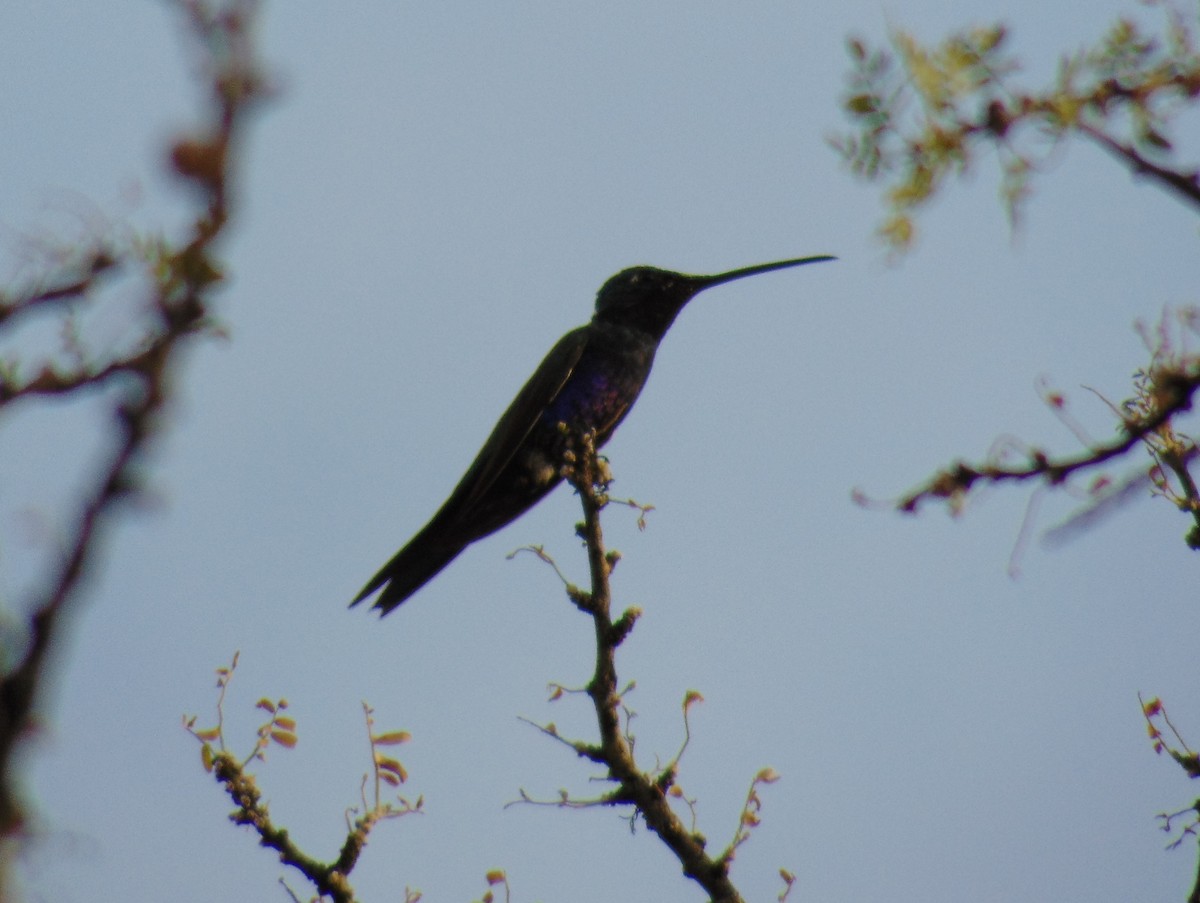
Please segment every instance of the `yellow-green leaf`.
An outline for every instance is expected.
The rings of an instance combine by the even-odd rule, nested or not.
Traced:
[[[286,748],[292,748],[297,744],[297,739],[296,735],[287,731],[279,730],[272,730],[269,735],[273,741]]]
[[[372,736],[372,742],[376,745],[384,746],[401,744],[411,740],[411,734],[406,731],[397,731]]]

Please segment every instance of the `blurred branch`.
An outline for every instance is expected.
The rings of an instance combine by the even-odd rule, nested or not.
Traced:
[[[1054,457],[1037,448],[1023,450],[1023,463],[1009,464],[1002,460],[1016,443],[1008,440],[993,459],[976,465],[959,461],[942,470],[896,502],[898,510],[914,513],[925,500],[946,501],[953,513],[962,510],[970,492],[980,484],[1035,481],[1048,488],[1064,487],[1076,474],[1101,468],[1143,445],[1152,463],[1118,480],[1102,475],[1092,479],[1086,506],[1043,536],[1047,543],[1060,543],[1134,497],[1144,486],[1188,516],[1192,524],[1184,539],[1191,549],[1200,549],[1200,492],[1190,470],[1199,455],[1195,439],[1177,429],[1176,418],[1192,409],[1200,379],[1200,356],[1187,349],[1188,333],[1200,332],[1200,309],[1186,308],[1173,313],[1177,324],[1172,327],[1172,312],[1166,311],[1154,329],[1138,325],[1151,356],[1148,364],[1133,375],[1134,396],[1119,405],[1103,400],[1120,419],[1119,435],[1106,442],[1094,442],[1066,412],[1066,398],[1061,392],[1045,390],[1043,397],[1046,404],[1086,446],[1083,453]]]
[[[1000,194],[1014,227],[1030,192],[1031,179],[1069,139],[1076,138],[1099,147],[1137,177],[1144,178],[1194,211],[1200,212],[1200,174],[1193,147],[1186,163],[1170,137],[1173,126],[1200,98],[1200,49],[1195,34],[1197,5],[1176,0],[1144,0],[1162,14],[1164,22],[1149,35],[1131,18],[1119,18],[1093,47],[1061,60],[1055,82],[1044,90],[1026,91],[1013,84],[1019,61],[1006,53],[1007,30],[1001,25],[963,30],[930,47],[901,30],[892,32],[890,49],[871,49],[858,39],[848,42],[852,68],[844,106],[853,130],[831,140],[856,176],[883,183],[886,212],[879,234],[894,253],[904,253],[914,244],[916,215],[954,178],[968,174],[982,150],[994,150],[1001,171]],[[1142,472],[1115,482],[1103,475],[1093,481],[1088,507],[1049,535],[1059,539],[1123,502],[1145,483],[1191,518],[1187,545],[1200,550],[1200,494],[1190,469],[1198,453],[1195,440],[1177,430],[1176,418],[1192,408],[1200,377],[1200,357],[1174,338],[1165,312],[1155,336],[1142,330],[1152,357],[1148,366],[1134,374],[1134,398],[1111,408],[1120,420],[1116,437],[1096,443],[1066,414],[1061,393],[1047,393],[1044,400],[1085,446],[1079,454],[1055,457],[1038,448],[1023,448],[1021,462],[1012,465],[1001,459],[1016,443],[1009,441],[993,459],[981,464],[953,463],[896,502],[899,510],[913,512],[927,499],[943,500],[958,511],[978,484],[1034,481],[1045,487],[1064,487],[1073,477],[1115,461],[1142,444],[1153,462]],[[1200,760],[1174,728],[1157,698],[1142,707],[1156,752],[1168,752],[1190,777],[1200,777]],[[1172,831],[1178,819],[1188,818],[1173,846],[1200,834],[1199,801],[1180,812],[1159,815],[1165,831]],[[1180,312],[1181,333],[1196,332],[1200,317],[1194,309]],[[1200,871],[1188,900],[1200,903]],[[1174,739],[1158,726],[1161,719]]]
[[[856,38],[848,43],[852,66],[844,107],[854,129],[830,140],[855,174],[868,181],[883,181],[888,212],[879,232],[894,252],[907,251],[915,237],[915,216],[953,175],[964,175],[974,166],[980,147],[994,147],[1001,170],[1001,196],[1014,223],[1030,193],[1029,181],[1060,144],[1074,136],[1098,145],[1138,176],[1148,178],[1200,213],[1200,169],[1173,159],[1177,152],[1169,135],[1174,118],[1200,96],[1200,53],[1189,18],[1172,2],[1157,0],[1167,20],[1160,34],[1146,35],[1132,19],[1119,19],[1094,47],[1062,60],[1056,83],[1041,91],[1021,91],[1011,83],[1019,63],[1004,52],[1008,34],[1002,25],[964,30],[929,48],[904,31],[893,31],[890,50],[872,49]]]
[[[1195,170],[1187,171],[1177,171],[1155,163],[1149,160],[1128,143],[1122,143],[1103,131],[1086,123],[1079,123],[1076,128],[1081,133],[1103,148],[1119,160],[1127,164],[1133,172],[1156,180],[1164,187],[1175,193],[1180,200],[1200,207],[1200,173]]]
[[[915,512],[923,500],[930,499],[948,500],[957,504],[978,483],[1020,482],[1038,478],[1051,486],[1060,485],[1079,471],[1101,465],[1128,452],[1136,445],[1164,428],[1177,413],[1191,409],[1194,394],[1200,385],[1200,369],[1185,373],[1179,372],[1161,373],[1156,377],[1157,402],[1142,415],[1125,417],[1118,436],[1109,442],[1097,444],[1078,454],[1054,458],[1037,449],[1030,450],[1027,463],[1013,466],[987,463],[972,465],[960,461],[938,472],[924,484],[897,501],[897,509],[907,512]]]
[[[114,253],[109,249],[100,247],[93,249],[86,249],[82,259],[73,266],[64,267],[62,271],[53,275],[54,282],[50,285],[38,285],[12,294],[0,293],[0,326],[4,326],[10,319],[34,311],[67,304],[84,296],[96,285],[100,277],[113,269],[117,263]]]
[[[1062,60],[1054,84],[1041,91],[1023,91],[1012,84],[1019,62],[1005,51],[1008,36],[1003,25],[963,30],[930,47],[901,30],[893,31],[890,49],[872,49],[858,39],[848,42],[852,66],[844,107],[855,129],[831,140],[854,172],[864,179],[884,182],[887,213],[879,231],[894,253],[907,250],[915,239],[915,215],[954,177],[968,173],[983,148],[994,148],[1001,170],[1001,195],[1014,225],[1030,192],[1030,179],[1068,138],[1077,137],[1099,146],[1138,175],[1200,212],[1200,169],[1182,162],[1169,134],[1176,119],[1200,98],[1200,50],[1194,34],[1195,16],[1170,0],[1150,0],[1164,16],[1164,24],[1152,35],[1131,19],[1119,19],[1093,47]],[[1007,463],[1008,447],[992,460],[974,464],[960,460],[939,471],[896,502],[897,509],[912,513],[927,499],[947,501],[953,511],[960,510],[971,490],[981,484],[1035,482],[1048,487],[1064,486],[1074,475],[1098,469],[1144,444],[1154,463],[1112,491],[1108,477],[1096,478],[1089,508],[1051,534],[1057,541],[1115,507],[1145,481],[1193,519],[1187,545],[1200,549],[1200,496],[1189,468],[1197,452],[1194,440],[1175,431],[1175,417],[1191,408],[1200,377],[1200,357],[1170,346],[1165,314],[1157,347],[1151,343],[1151,364],[1134,376],[1136,397],[1116,412],[1121,419],[1117,437],[1105,442],[1086,441],[1081,453],[1056,457],[1038,448],[1024,448],[1020,463]],[[1195,331],[1195,314],[1184,325]]]
[[[24,396],[70,393],[119,374],[126,378],[113,408],[114,449],[97,471],[57,568],[32,600],[27,644],[21,649],[5,649],[6,671],[0,679],[0,832],[11,836],[23,826],[24,815],[14,771],[14,750],[27,729],[45,674],[47,655],[59,631],[63,615],[78,596],[79,581],[97,554],[97,542],[119,502],[138,490],[136,464],[162,428],[160,416],[172,395],[171,375],[181,349],[191,338],[206,331],[209,296],[222,277],[210,253],[230,214],[228,186],[245,115],[266,92],[250,37],[258,7],[256,0],[233,0],[219,9],[198,0],[176,0],[189,34],[202,50],[212,105],[200,139],[181,139],[171,151],[176,172],[199,191],[200,207],[183,240],[175,245],[161,238],[153,268],[153,289],[145,331],[132,354],[96,361],[79,360],[66,365],[45,364],[36,377],[17,379],[13,365],[0,374],[0,403]],[[0,297],[0,324],[6,328],[30,312],[68,308],[88,300],[100,276],[116,267],[138,263],[132,250],[120,255],[104,242],[75,254],[78,262],[46,277],[31,289]]]

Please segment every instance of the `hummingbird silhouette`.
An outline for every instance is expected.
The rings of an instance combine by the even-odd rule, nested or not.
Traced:
[[[443,569],[469,545],[507,525],[537,503],[562,481],[562,468],[573,437],[592,431],[596,449],[607,441],[635,403],[649,375],[658,345],[684,306],[701,291],[740,278],[775,270],[836,259],[822,255],[756,265],[708,276],[687,275],[647,266],[629,268],[610,278],[598,291],[593,320],[560,338],[501,417],[465,475],[433,518],[370,579],[350,605],[357,605],[383,587],[374,607],[384,615],[391,612]]]

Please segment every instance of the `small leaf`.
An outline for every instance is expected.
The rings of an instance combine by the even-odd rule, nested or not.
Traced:
[[[382,777],[387,781],[389,775],[395,779],[395,783],[401,783],[407,780],[407,773],[399,761],[381,755],[376,753],[376,767]]]
[[[295,732],[296,724],[295,720],[289,717],[277,717],[274,722],[275,726],[281,729]]]
[[[402,744],[411,740],[411,733],[404,731],[396,731],[372,736],[372,743],[376,745],[385,746]]]
[[[220,728],[212,728],[195,732],[195,736],[202,741],[208,742],[217,741],[220,737]]]
[[[202,745],[201,755],[202,757],[202,764],[206,772],[212,773],[214,757],[213,750],[210,744],[206,743]]]
[[[898,214],[888,218],[880,228],[880,233],[884,241],[898,250],[903,250],[911,246],[914,235],[914,229],[912,221],[909,217]]]
[[[1167,138],[1157,131],[1151,128],[1146,128],[1139,137],[1144,142],[1152,146],[1161,150],[1172,150],[1172,144]]]
[[[276,705],[264,697],[259,700],[256,704],[255,707],[266,711],[273,714],[276,712]]]
[[[1004,25],[995,25],[990,28],[977,30],[973,35],[979,49],[982,54],[986,54],[1001,44],[1006,36],[1006,31]]]
[[[270,735],[271,739],[278,744],[287,748],[294,748],[297,742],[296,735],[287,731],[279,730],[271,730]]]
[[[877,98],[870,94],[858,94],[848,99],[845,105],[847,110],[852,113],[858,115],[866,115],[877,111],[878,107]]]
[[[506,881],[506,873],[502,870],[492,870],[487,872],[485,876],[487,883],[491,886],[502,883]]]

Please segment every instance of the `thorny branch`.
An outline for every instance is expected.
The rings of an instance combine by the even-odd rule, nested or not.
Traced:
[[[606,464],[596,456],[592,435],[578,441],[576,457],[566,476],[579,493],[585,517],[579,531],[587,546],[591,590],[587,591],[568,585],[568,594],[576,607],[592,618],[596,640],[596,656],[593,676],[585,689],[597,716],[599,743],[565,741],[577,754],[607,768],[608,778],[617,785],[597,802],[612,806],[632,805],[652,832],[656,833],[678,859],[685,875],[700,885],[715,903],[741,903],[742,898],[728,875],[735,850],[745,838],[741,832],[753,825],[744,817],[734,843],[716,858],[707,853],[705,836],[687,828],[668,802],[674,791],[678,757],[657,773],[642,772],[635,760],[629,737],[622,725],[622,694],[618,686],[616,651],[630,633],[641,612],[633,608],[612,619],[609,575],[618,556],[605,550],[599,515],[609,500],[606,493],[610,477]],[[688,705],[699,697],[690,693],[684,707],[686,716]],[[579,805],[564,796],[559,805]]]

